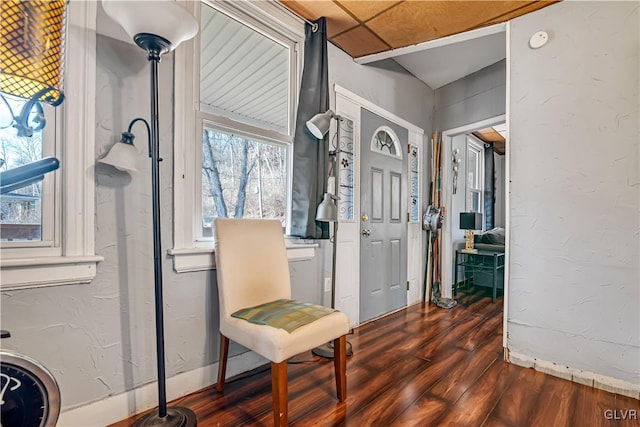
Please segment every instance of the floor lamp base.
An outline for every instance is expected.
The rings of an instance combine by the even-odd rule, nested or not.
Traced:
[[[318,356],[329,359],[333,359],[334,355],[334,347],[332,341],[328,343],[312,349],[312,353]],[[346,344],[346,356],[352,356],[353,352],[351,343],[347,341]]]
[[[165,427],[172,427],[176,426],[183,427],[193,427],[197,426],[197,419],[194,412],[187,408],[181,407],[172,407],[167,409],[167,416],[160,418],[158,415],[158,411],[157,409],[141,418],[136,421],[132,426],[135,427],[160,426]]]

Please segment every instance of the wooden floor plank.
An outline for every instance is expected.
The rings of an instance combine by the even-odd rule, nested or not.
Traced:
[[[510,424],[509,424],[498,418],[495,417],[494,418],[492,414],[482,425],[481,427],[515,427],[514,425]],[[523,427],[529,427],[529,425],[523,425]]]
[[[471,315],[456,323],[454,327],[443,332],[437,336],[429,339],[425,345],[418,349],[417,354],[426,358],[433,358],[440,351],[451,345],[455,345],[459,339],[472,329],[483,323],[484,318],[475,315]]]
[[[354,355],[347,359],[347,399],[344,404],[337,401],[332,361],[307,354],[296,357],[297,362],[288,364],[289,425],[306,427],[311,426],[481,426],[485,427],[574,426],[592,426],[623,427],[639,425],[640,421],[607,419],[605,413],[608,409],[610,418],[635,409],[640,417],[640,401],[587,387],[503,362],[502,357],[502,297],[494,303],[481,287],[473,292],[459,292],[457,307],[445,309],[421,303],[362,325],[347,337],[354,349]],[[227,380],[223,394],[216,392],[213,386],[176,400],[170,404],[191,408],[196,414],[199,426],[272,426],[271,372],[267,365]],[[135,416],[112,425],[118,427],[130,426]]]
[[[536,404],[544,382],[546,375],[532,369],[520,369],[514,380],[506,389],[501,398],[498,402],[492,414],[492,418],[497,418],[510,425],[525,426],[531,425],[531,418],[532,412]],[[493,422],[497,423],[498,419]]]
[[[395,387],[387,387],[383,392],[376,394],[374,399],[372,399],[348,416],[345,421],[350,425],[359,426],[384,426],[388,425],[410,406],[440,378],[445,375],[466,356],[466,352],[451,346],[449,353],[433,360],[427,364],[419,371],[395,383]]]
[[[573,405],[575,405],[575,394],[580,385],[552,376],[546,375],[542,386],[543,390],[539,395],[539,397],[530,417],[531,425],[551,425],[555,427],[570,427],[575,425],[572,418],[573,414]]]
[[[449,403],[429,394],[424,394],[394,420],[391,422],[390,427],[421,427],[433,425],[433,420],[439,419],[445,412],[449,406]]]
[[[588,425],[592,427],[609,427],[622,426],[626,425],[617,420],[606,418],[609,416],[613,418],[614,414],[611,411],[624,408],[617,408],[615,395],[601,390],[593,390],[591,387],[583,386],[576,389],[575,404],[571,417],[573,425]],[[631,419],[625,424],[631,426]],[[640,425],[640,420],[636,420],[636,425]]]
[[[478,426],[482,425],[489,416],[505,389],[511,382],[516,371],[517,367],[502,361],[497,361],[492,364],[474,384],[453,404],[444,416],[433,425]],[[542,426],[546,424],[538,424]]]
[[[381,396],[386,396],[390,388],[394,387],[399,380],[413,376],[420,372],[424,372],[429,363],[428,361],[410,356],[397,358],[397,363],[373,375],[369,368],[363,368],[365,364],[355,364],[358,368],[363,369],[363,374],[352,380],[349,373],[350,366],[347,366],[347,387],[348,385],[346,408],[336,405],[337,400],[326,402],[311,412],[305,414],[306,417],[293,424],[303,426],[309,425],[320,426],[332,426],[347,421],[352,425],[352,420],[358,412],[370,406],[374,406],[373,410],[378,409],[374,402],[379,402]],[[397,394],[395,388],[393,392]]]
[[[487,340],[491,335],[495,335],[497,329],[502,325],[502,318],[499,316],[495,316],[487,319],[484,319],[478,327],[474,328],[466,334],[461,337],[456,343],[458,347],[468,351],[472,351],[476,349],[476,347]]]
[[[496,335],[483,344],[474,354],[469,355],[459,363],[443,377],[439,379],[429,391],[429,393],[441,399],[452,403],[458,400],[484,373],[493,363],[500,359],[494,348],[501,346],[501,338]]]

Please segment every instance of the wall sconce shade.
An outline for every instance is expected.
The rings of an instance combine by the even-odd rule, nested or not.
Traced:
[[[66,28],[66,14],[67,0],[52,1],[36,0],[29,1],[3,0],[0,4],[0,72],[0,91],[27,99],[36,98],[37,100],[56,106],[64,100],[63,89],[64,47]]]
[[[314,116],[306,122],[307,129],[318,139],[322,139],[326,134],[329,131],[331,118],[332,119],[335,115],[331,109],[323,113],[319,113]]]
[[[138,153],[133,143],[134,135],[129,132],[123,132],[122,135],[121,140],[112,147],[105,157],[99,160],[100,163],[111,165],[117,169],[127,172],[137,172],[138,170],[136,165],[136,161]]]
[[[149,34],[161,37],[170,43],[165,50],[170,51],[174,49],[181,43],[194,37],[199,27],[195,18],[184,8],[174,1],[170,0],[159,1],[152,4],[142,1],[103,0],[102,4],[107,15],[120,24],[132,39],[141,34]]]
[[[334,200],[334,196],[328,193],[324,193],[323,199],[321,203],[317,206],[316,220],[322,222],[330,222],[337,221],[337,207]]]
[[[482,230],[482,214],[478,213],[470,212],[460,212],[460,229],[465,230]]]

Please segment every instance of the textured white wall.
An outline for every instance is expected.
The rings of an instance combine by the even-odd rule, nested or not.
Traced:
[[[516,19],[511,24],[510,159],[510,207],[511,247],[508,324],[509,348],[518,353],[567,366],[621,379],[636,384],[640,383],[640,243],[639,111],[639,2],[562,2]],[[549,44],[535,51],[528,47],[529,37],[541,29],[550,34]]]

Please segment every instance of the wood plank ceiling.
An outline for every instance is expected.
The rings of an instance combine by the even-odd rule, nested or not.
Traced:
[[[473,135],[485,142],[489,143],[493,143],[493,147],[495,152],[500,155],[504,155],[506,151],[506,140],[503,130],[492,127],[486,128],[473,132]]]
[[[330,41],[355,58],[408,46],[475,29],[507,21],[516,17],[550,5],[558,1],[438,1],[410,0],[394,1],[296,0],[281,0],[281,4],[312,22],[324,15],[327,19],[327,36]]]

